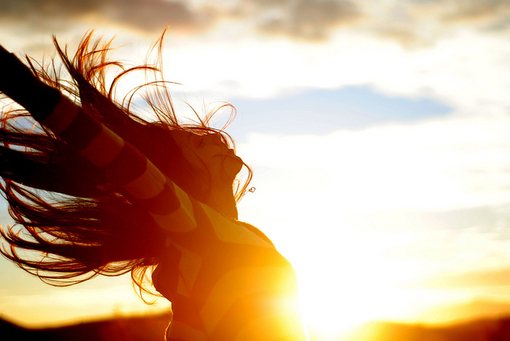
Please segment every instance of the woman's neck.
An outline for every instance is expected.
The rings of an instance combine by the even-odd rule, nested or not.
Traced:
[[[212,188],[210,194],[204,202],[206,204],[215,209],[221,213],[232,219],[238,219],[237,203],[233,194],[233,188]]]

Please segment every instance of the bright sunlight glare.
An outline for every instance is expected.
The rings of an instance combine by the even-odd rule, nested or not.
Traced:
[[[478,245],[478,249],[494,249],[494,243],[487,239],[485,248],[478,234],[474,241],[465,241],[467,230],[462,234],[440,230],[435,221],[370,221],[370,215],[382,212],[424,211],[456,209],[482,203],[504,201],[499,192],[473,190],[472,184],[479,180],[484,187],[488,179],[476,177],[468,170],[483,164],[498,170],[500,157],[506,157],[498,142],[506,140],[506,133],[495,134],[484,120],[453,118],[439,122],[423,122],[409,126],[396,124],[356,131],[342,131],[324,136],[278,136],[254,134],[240,148],[250,164],[250,157],[259,162],[253,165],[255,170],[260,169],[255,186],[263,190],[255,192],[253,200],[248,195],[240,205],[250,209],[242,215],[263,229],[295,267],[299,278],[302,312],[309,328],[325,339],[338,340],[338,336],[363,323],[376,320],[418,321],[425,310],[452,303],[470,300],[467,296],[445,291],[411,287],[428,276],[459,270],[459,258],[455,254],[474,253],[469,245]],[[362,217],[366,220],[363,226],[350,223],[350,216]],[[486,146],[494,152],[489,156],[479,153],[480,146]],[[487,266],[487,261],[481,255],[476,266]],[[439,251],[437,237],[446,242]],[[510,121],[504,118],[501,125],[508,126]]]
[[[320,333],[325,337],[335,337],[346,332],[360,324],[374,320],[383,319],[408,317],[414,307],[409,306],[409,301],[401,295],[400,291],[395,289],[401,281],[411,280],[412,272],[405,271],[405,265],[392,264],[391,260],[380,258],[378,241],[369,242],[362,233],[357,233],[353,230],[346,229],[347,233],[337,232],[321,243],[307,249],[306,253],[287,249],[291,254],[290,258],[296,269],[300,285],[302,313],[310,329]]]

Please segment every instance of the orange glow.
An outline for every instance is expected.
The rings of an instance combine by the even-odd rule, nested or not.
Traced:
[[[489,309],[479,310],[484,305],[470,303],[476,295],[477,291],[461,290],[457,288],[442,288],[429,286],[423,279],[423,275],[427,270],[425,266],[389,256],[384,253],[384,247],[407,242],[396,234],[369,238],[361,232],[347,227],[339,232],[332,231],[331,235],[314,243],[310,240],[289,240],[288,236],[271,235],[275,242],[292,263],[297,272],[300,289],[300,305],[303,317],[313,341],[341,340],[352,334],[358,335],[359,331],[356,327],[372,321],[391,321],[414,324],[419,323],[441,324],[454,322],[468,318],[477,318],[482,315],[496,316],[510,310],[506,304],[493,311],[492,315]],[[500,301],[508,297],[506,291],[494,296]],[[306,253],[302,248],[306,244]]]

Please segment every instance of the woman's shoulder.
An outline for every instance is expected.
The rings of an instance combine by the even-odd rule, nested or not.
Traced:
[[[206,231],[213,231],[214,238],[229,243],[237,243],[262,247],[267,248],[274,248],[274,245],[266,235],[254,226],[245,222],[230,217],[201,202],[191,198],[192,206],[192,213],[197,225],[196,233],[200,234]],[[213,236],[206,233],[209,237]]]

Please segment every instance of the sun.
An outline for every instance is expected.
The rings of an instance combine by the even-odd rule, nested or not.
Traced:
[[[414,315],[413,301],[410,297],[413,293],[403,291],[382,280],[378,283],[368,279],[364,280],[344,273],[344,280],[340,280],[333,275],[326,274],[321,277],[297,270],[300,287],[300,306],[303,318],[309,331],[321,341],[334,340],[339,340],[357,327],[365,323],[381,320],[399,320],[408,319]]]
[[[304,253],[302,247],[306,243],[291,243],[282,246],[295,269],[298,279],[300,294],[300,306],[303,319],[310,333],[315,336],[315,340],[325,341],[330,340],[341,340],[343,336],[364,323],[379,320],[403,320],[415,315],[416,301],[413,297],[416,293],[411,290],[403,290],[401,284],[411,279],[412,273],[400,262],[396,262],[382,256],[379,247],[385,240],[377,239],[367,239],[365,234],[345,228],[340,235],[332,235],[316,243],[308,243]]]

